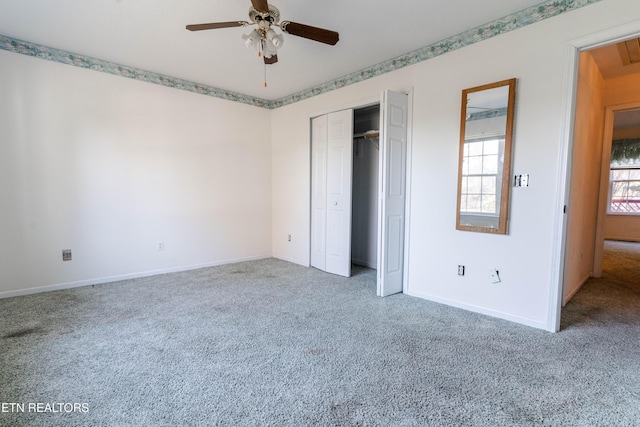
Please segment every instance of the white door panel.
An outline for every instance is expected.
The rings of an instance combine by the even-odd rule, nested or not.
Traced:
[[[349,109],[328,114],[327,173],[327,208],[326,271],[332,273],[349,277],[351,270],[351,225],[352,191],[353,111]]]
[[[403,260],[402,256],[403,240],[401,237],[403,233],[403,218],[397,215],[388,217],[387,222],[387,226],[389,238],[386,245],[387,255],[386,257],[387,261],[386,268],[387,274],[394,274],[402,271],[402,264]]]
[[[380,190],[379,225],[380,233],[378,243],[378,296],[386,296],[403,291],[404,244],[406,184],[406,167],[408,124],[408,95],[401,93],[385,91],[382,98],[381,107],[381,127],[382,133],[380,143]]]
[[[327,199],[326,195],[327,175],[327,164],[328,119],[326,115],[312,119],[312,157],[311,161],[312,171],[312,206],[311,221],[312,229],[311,234],[312,240],[311,249],[311,266],[325,271],[326,265],[326,213]]]
[[[346,184],[344,175],[345,171],[345,167],[344,163],[346,154],[344,147],[337,147],[333,146],[328,151],[328,159],[327,163],[328,167],[327,174],[328,189],[329,197],[339,197],[343,196],[345,192],[344,185]]]
[[[349,277],[351,269],[351,242],[352,152],[353,110],[344,110],[312,119],[312,172],[311,265],[324,271]]]
[[[388,180],[387,197],[390,199],[400,199],[404,200],[405,192],[405,161],[406,155],[405,151],[406,141],[395,138],[391,138],[388,143],[388,166],[391,171],[388,176]]]

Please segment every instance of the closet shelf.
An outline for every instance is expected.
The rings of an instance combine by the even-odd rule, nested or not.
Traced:
[[[371,130],[362,133],[354,134],[353,137],[358,139],[363,138],[367,139],[374,138],[378,138],[380,134],[378,130]]]

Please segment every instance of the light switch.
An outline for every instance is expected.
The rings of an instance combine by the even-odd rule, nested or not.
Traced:
[[[529,185],[529,174],[519,174],[514,176],[514,181],[513,186],[516,187],[528,187]]]

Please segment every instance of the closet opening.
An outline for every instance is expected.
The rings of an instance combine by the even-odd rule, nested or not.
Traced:
[[[380,104],[354,109],[353,122],[353,157],[352,180],[352,217],[351,240],[351,264],[377,270],[378,220],[379,199],[378,201],[379,170]]]

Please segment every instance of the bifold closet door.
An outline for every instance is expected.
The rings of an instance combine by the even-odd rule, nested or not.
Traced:
[[[385,91],[382,98],[381,107],[382,118],[381,123],[382,137],[380,143],[380,191],[379,223],[380,235],[378,241],[378,285],[377,295],[386,296],[403,291],[404,265],[405,208],[406,202],[406,179],[408,124],[408,94],[389,91]]]
[[[327,181],[327,153],[328,131],[328,118],[326,114],[312,119],[311,126],[311,148],[312,152],[311,171],[311,246],[311,266],[326,271],[326,211],[327,197],[326,193]]]
[[[349,277],[351,270],[351,235],[353,136],[353,110],[349,109],[312,119],[312,247],[311,262],[312,266],[331,273]]]

